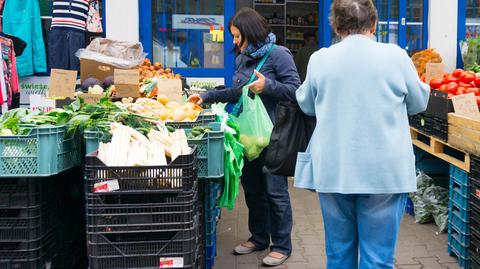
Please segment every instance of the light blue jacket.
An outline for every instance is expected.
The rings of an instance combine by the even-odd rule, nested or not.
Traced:
[[[47,71],[46,56],[41,23],[40,10],[38,0],[11,0],[5,2],[3,14],[3,29],[4,33],[18,37],[25,41],[27,45],[22,55],[17,58],[17,70],[20,77],[31,75],[35,73],[42,73]]]
[[[415,114],[425,110],[428,102],[429,86],[421,82],[411,60],[405,51],[396,45],[378,43],[363,35],[352,35],[331,47],[321,49],[312,55],[308,64],[306,80],[296,92],[297,99],[302,110],[308,115],[316,116],[317,124],[306,153],[299,153],[295,173],[295,187],[312,189],[318,192],[351,194],[358,193],[403,193],[416,191],[415,162],[407,114]]]

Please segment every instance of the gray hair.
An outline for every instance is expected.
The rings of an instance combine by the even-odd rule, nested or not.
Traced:
[[[336,34],[343,36],[354,34],[361,34],[371,29],[377,21],[378,17],[376,8],[371,0],[333,0],[330,10],[330,15],[329,19],[332,27]]]

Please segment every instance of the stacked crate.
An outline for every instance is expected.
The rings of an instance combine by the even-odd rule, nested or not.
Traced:
[[[107,167],[93,154],[86,157],[87,225],[87,241],[89,265],[89,269],[107,268],[196,268],[200,250],[199,217],[196,151],[191,154],[178,156],[173,162],[166,166],[150,167]]]
[[[470,180],[471,184],[470,189],[470,206],[471,210],[470,219],[470,235],[471,233],[470,247],[471,267],[469,268],[476,269],[480,269],[480,158],[472,156],[471,165],[471,171]]]
[[[58,196],[58,181],[56,176],[45,178],[4,178],[0,179],[0,268],[19,268],[24,269],[49,268],[53,265],[57,250],[56,233],[57,210],[58,204],[56,200]]]
[[[220,209],[217,204],[220,196],[221,190],[221,185],[218,180],[209,179],[211,180],[204,180],[203,182],[204,204],[203,202],[204,214],[204,237],[205,241],[204,252],[205,262],[204,260],[205,269],[213,268],[217,252],[217,238],[216,234],[217,230],[217,223],[220,213]]]
[[[469,177],[468,173],[452,165],[450,167],[450,194],[449,213],[448,236],[448,253],[457,257],[461,267],[465,268],[469,268],[470,260],[469,248],[470,240],[470,233],[469,220],[470,216],[469,195]]]
[[[212,130],[205,133],[201,139],[191,139],[188,141],[190,145],[196,145],[197,149],[199,188],[200,198],[202,210],[201,220],[202,242],[202,265],[206,269],[211,269],[214,265],[216,254],[216,229],[218,218],[220,213],[220,209],[217,204],[219,199],[222,187],[224,172],[224,132],[220,122],[210,122],[207,126]],[[190,128],[185,130],[187,134],[191,132]]]

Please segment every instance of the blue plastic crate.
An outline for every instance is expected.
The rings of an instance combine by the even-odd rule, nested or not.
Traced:
[[[449,193],[451,201],[452,200],[462,208],[469,210],[469,195],[464,196],[461,192],[458,187],[453,187],[455,188],[450,188]]]
[[[461,216],[460,218],[460,213],[458,209],[458,208],[453,207],[450,211],[449,209],[449,224],[453,225],[459,231],[468,234],[469,232],[469,221],[467,220],[462,220]]]
[[[221,123],[217,122],[213,122],[206,125],[212,129],[212,131],[206,132],[201,139],[189,139],[188,141],[189,145],[197,145],[197,155],[198,175],[199,179],[208,178],[216,178],[220,177],[224,175],[224,131],[221,127]],[[184,129],[187,134],[191,132],[191,129]]]
[[[468,249],[464,249],[458,246],[458,243],[454,242],[456,240],[453,240],[451,244],[449,241],[448,246],[448,251],[449,255],[457,257],[460,267],[467,269],[470,267],[470,260],[469,256]],[[462,255],[462,253],[467,253],[464,255]],[[460,250],[456,249],[459,248],[460,248]]]
[[[206,258],[205,261],[205,269],[210,269],[214,267],[215,262],[215,258]]]
[[[0,136],[0,177],[45,177],[57,174],[76,166],[80,165],[80,148],[77,137],[64,139],[65,129],[64,125],[58,127],[52,127],[48,128],[44,127],[32,129],[29,135],[13,136]]]
[[[453,165],[450,165],[450,177],[454,179],[455,179],[455,181],[462,184],[463,185],[468,186],[469,184],[469,173]]]
[[[470,234],[468,233],[460,232],[458,228],[454,226],[450,223],[448,229],[449,236],[453,237],[461,246],[467,249],[469,248],[470,240]]]
[[[195,121],[170,122],[166,122],[166,125],[172,127],[176,129],[190,129],[194,127],[207,125],[212,122],[215,122],[216,118],[216,116],[211,110],[207,109],[201,112]]]
[[[85,132],[84,130],[84,138],[86,150],[85,153],[88,154],[89,154],[96,151],[98,149],[100,141],[101,141],[102,133],[97,131],[90,131],[86,130]]]
[[[216,242],[216,225],[215,228],[210,230],[205,230],[205,242],[206,246],[211,245],[212,245],[215,240]]]
[[[468,196],[470,192],[469,190],[469,186],[462,183],[453,178],[451,178],[450,181],[450,189],[456,189],[460,194],[464,196]]]
[[[207,244],[205,248],[205,257],[208,258],[212,258],[216,257],[217,253],[217,250],[216,237],[214,237],[211,243],[212,244]]]
[[[413,216],[414,216],[414,207],[413,202],[408,196],[407,200],[405,210],[408,215]]]
[[[461,219],[466,222],[469,220],[470,216],[470,210],[467,209],[462,207],[455,202],[454,200],[450,199],[450,203],[449,210],[457,210]]]

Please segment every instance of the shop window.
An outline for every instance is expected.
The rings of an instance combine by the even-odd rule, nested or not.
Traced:
[[[467,0],[466,7],[466,30],[465,28],[466,37],[476,37],[480,36],[480,0]]]
[[[152,0],[152,15],[153,27],[152,40],[153,44],[152,51],[153,60],[162,63],[164,66],[174,68],[224,68],[224,43],[219,40],[213,40],[209,30],[212,25],[215,30],[219,30],[224,24],[224,0],[176,0],[172,1],[164,0]]]
[[[399,0],[387,0],[389,1],[382,0],[376,0],[375,2],[378,14],[379,19],[377,27],[377,41],[384,43],[393,43],[398,44],[398,35],[399,27],[398,29],[399,11]]]
[[[424,49],[423,44],[423,23],[424,19],[423,16],[424,4],[424,0],[407,0],[406,35],[406,45],[405,49],[411,54]]]

